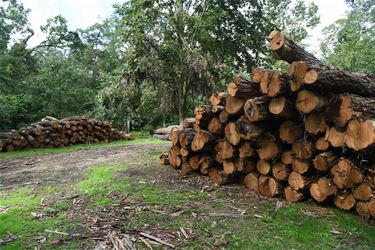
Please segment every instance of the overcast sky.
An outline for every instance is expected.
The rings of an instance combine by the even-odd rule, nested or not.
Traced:
[[[31,10],[29,21],[32,27],[36,33],[35,37],[31,40],[31,46],[37,44],[43,40],[43,34],[41,34],[39,27],[45,24],[47,19],[60,14],[66,18],[70,29],[74,30],[78,28],[85,28],[110,15],[113,10],[113,4],[123,2],[123,0],[21,0],[25,6]],[[305,42],[305,43],[310,45],[310,49],[317,51],[319,47],[319,37],[321,37],[322,28],[332,23],[344,15],[345,11],[348,9],[344,0],[313,0],[319,7],[319,13],[321,17],[321,22],[319,26],[309,32],[310,36]]]

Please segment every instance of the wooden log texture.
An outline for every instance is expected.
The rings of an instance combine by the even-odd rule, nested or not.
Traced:
[[[322,91],[328,91],[334,93],[342,93],[347,92],[349,93],[367,97],[375,97],[375,77],[367,74],[353,73],[348,72],[343,70],[334,69],[328,70],[322,70],[312,69],[305,74],[304,81],[306,86],[311,89]]]

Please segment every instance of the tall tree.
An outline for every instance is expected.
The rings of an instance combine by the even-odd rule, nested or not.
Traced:
[[[292,5],[290,1],[266,0],[239,1],[221,0],[198,0],[194,1],[170,0],[159,1],[153,0],[129,0],[117,8],[117,12],[122,16],[123,38],[127,51],[128,64],[126,68],[130,81],[140,82],[147,80],[155,85],[168,91],[163,94],[165,98],[170,98],[170,93],[175,98],[175,102],[178,109],[180,123],[182,123],[186,110],[189,94],[196,95],[204,95],[222,78],[228,78],[231,74],[225,75],[225,73],[232,73],[228,68],[236,70],[245,69],[267,62],[266,37],[271,30],[277,28],[281,29],[285,28],[298,18],[304,20],[290,29],[294,37],[302,39],[307,35],[305,28],[315,26],[318,20],[314,12],[316,5],[305,6],[302,1],[297,1],[294,6],[296,11],[288,12],[282,9],[288,4]],[[274,14],[276,8],[282,15],[279,20]],[[290,20],[281,22],[284,18]]]
[[[346,15],[346,17],[338,20],[334,23],[324,29],[324,34],[325,36],[321,46],[324,58],[329,64],[347,70],[357,72],[365,72],[375,74],[375,52],[374,48],[375,40],[375,0],[352,0],[348,2],[351,9]]]

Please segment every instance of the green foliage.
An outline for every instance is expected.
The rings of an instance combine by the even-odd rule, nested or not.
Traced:
[[[207,97],[212,91],[223,90],[228,81],[238,72],[248,72],[251,67],[271,65],[266,38],[268,33],[275,28],[283,30],[290,36],[298,41],[306,37],[308,28],[314,27],[318,23],[317,8],[314,4],[306,4],[302,1],[261,0],[241,1],[217,0],[210,1],[196,0],[192,1],[172,0],[155,1],[129,0],[118,6],[110,17],[85,29],[69,30],[67,20],[61,15],[48,19],[45,25],[40,26],[47,38],[35,47],[28,46],[28,41],[34,34],[28,23],[29,10],[16,0],[10,0],[0,5],[0,130],[16,129],[36,121],[49,114],[58,118],[74,115],[84,114],[110,120],[116,128],[149,129],[174,123],[188,115],[192,115],[191,111],[195,105],[204,103]]]
[[[359,0],[357,1],[349,1],[352,8],[347,14],[345,18],[338,20],[333,24],[325,28],[324,32],[325,36],[324,40],[321,45],[324,58],[328,64],[347,70],[355,72],[365,72],[375,74],[375,52],[374,48],[375,38],[375,2],[372,0]]]

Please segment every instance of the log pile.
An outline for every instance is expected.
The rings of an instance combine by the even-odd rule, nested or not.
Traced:
[[[173,130],[179,128],[179,125],[170,125],[170,126],[162,128],[159,128],[152,131],[153,137],[162,140],[169,140],[170,142],[170,137]],[[186,118],[185,122],[190,122],[192,125],[194,122],[194,118],[189,119],[191,120],[187,119]]]
[[[213,93],[206,105],[196,107],[194,124],[172,132],[171,137],[172,147],[170,151],[161,155],[160,162],[181,169],[181,174],[185,175],[196,172],[209,176],[214,184],[240,183],[264,196],[271,197],[284,197],[289,202],[296,202],[311,198],[320,203],[330,203],[344,210],[355,210],[363,216],[375,216],[375,78],[371,75],[352,73],[330,67],[279,32],[273,31],[269,36],[270,46],[275,59],[287,61],[290,65],[287,73],[269,69],[254,68],[251,73],[251,79],[237,77],[229,84],[226,92]]]
[[[76,116],[59,120],[53,117],[47,116],[40,121],[32,124],[27,127],[0,134],[0,152],[10,152],[16,150],[21,150],[31,148],[42,148],[63,147],[75,144],[88,143],[108,142],[118,140],[133,140],[132,136],[129,134],[124,134],[117,130],[112,128],[109,122],[92,119],[82,116]]]

